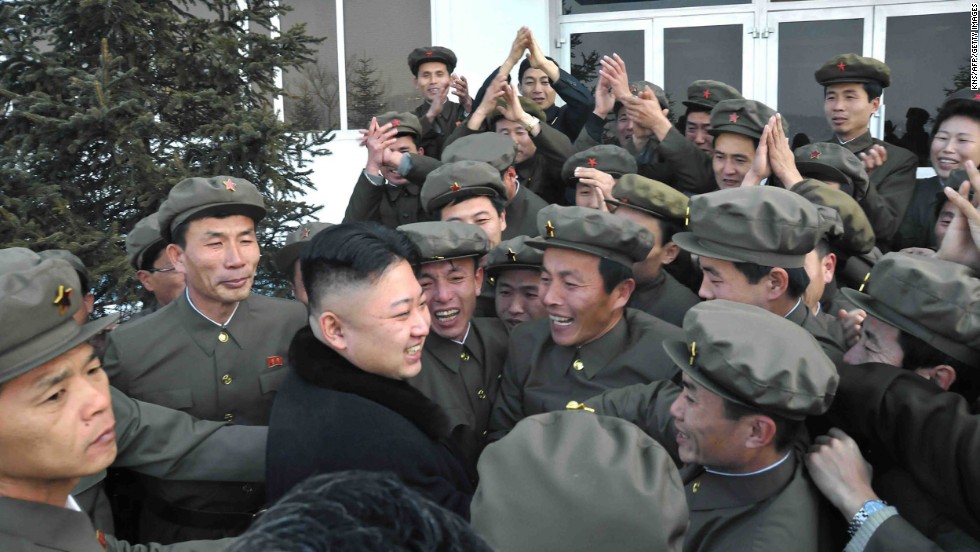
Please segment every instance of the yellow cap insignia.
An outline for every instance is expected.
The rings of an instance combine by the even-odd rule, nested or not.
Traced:
[[[863,292],[864,289],[870,278],[871,273],[869,272],[868,272],[863,280],[861,285],[858,290],[859,292]]]
[[[546,233],[546,237],[549,238],[554,238],[555,236],[555,228],[550,220],[548,222],[547,220],[545,227]]]
[[[689,365],[693,366],[695,358],[696,358],[696,342],[692,341],[690,348],[690,351],[691,355],[689,361]]]
[[[305,239],[310,237],[311,233],[311,231],[309,227],[303,229],[302,234],[302,238]]]
[[[595,413],[595,409],[588,407],[584,404],[573,400],[567,403],[566,408],[568,410],[580,410],[592,413]]]
[[[456,182],[454,182],[451,186],[450,188],[452,192],[458,192],[460,189],[460,187],[458,183]]]
[[[688,226],[689,224],[690,207],[688,206],[686,207],[685,218],[685,226]]]
[[[700,481],[696,481],[698,482],[694,482],[692,486],[692,491],[693,493],[697,493],[699,491],[700,485],[701,484]]]
[[[517,258],[517,254],[510,248],[508,248],[508,251],[507,256],[510,261],[511,262],[516,263],[518,259]]]
[[[236,190],[235,186],[237,185],[230,179],[228,179],[222,183],[224,184],[224,185],[228,191],[235,192]]]
[[[69,309],[71,305],[71,297],[73,290],[72,288],[67,288],[63,285],[59,285],[57,295],[53,302],[54,305],[58,306],[60,315],[64,315]]]

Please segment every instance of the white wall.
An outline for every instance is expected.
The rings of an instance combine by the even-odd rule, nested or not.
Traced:
[[[448,46],[456,53],[459,60],[456,72],[466,77],[469,84],[471,97],[475,95],[485,77],[502,62],[519,27],[528,25],[545,52],[552,52],[551,15],[549,11],[550,0],[446,0],[431,0],[432,22],[432,45]],[[316,188],[307,194],[306,201],[324,206],[316,215],[317,220],[337,223],[342,220],[351,191],[365,163],[366,153],[357,143],[358,135],[357,131],[337,132],[336,137],[328,146],[333,155],[316,158],[309,167],[313,169],[311,178]]]

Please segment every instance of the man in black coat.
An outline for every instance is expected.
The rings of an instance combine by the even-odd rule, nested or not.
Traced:
[[[314,474],[353,469],[394,472],[410,487],[468,519],[472,486],[449,437],[448,421],[442,409],[404,381],[420,372],[423,345],[429,330],[430,319],[423,294],[412,268],[418,262],[418,250],[405,235],[373,223],[349,223],[319,232],[301,256],[301,271],[309,296],[310,326],[298,331],[288,351],[291,369],[276,398],[270,421],[267,455],[267,500],[273,503],[295,485]]]

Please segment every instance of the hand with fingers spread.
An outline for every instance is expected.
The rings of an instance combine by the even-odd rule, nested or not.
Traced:
[[[794,153],[790,147],[788,138],[785,133],[782,116],[778,113],[770,118],[768,126],[772,128],[767,137],[768,160],[771,171],[782,183],[789,190],[803,179],[796,166]]]
[[[968,180],[962,184],[958,190],[947,187],[943,190],[948,200],[953,204],[955,211],[953,219],[950,223],[936,256],[938,258],[962,264],[980,271],[980,212],[977,208],[980,197],[980,172],[974,162],[967,160],[965,166],[968,176]]]
[[[864,164],[866,172],[870,175],[873,171],[884,164],[887,160],[888,156],[887,151],[884,146],[876,144],[870,148],[867,152],[860,153],[859,156]]]
[[[769,161],[769,137],[771,133],[775,118],[771,117],[769,122],[763,129],[751,168],[746,173],[740,186],[744,187],[759,186],[764,179],[769,177],[771,173],[771,169]]]
[[[871,486],[872,468],[864,459],[855,441],[840,429],[832,428],[827,435],[817,437],[811,446],[805,460],[809,474],[820,491],[844,515],[845,519],[851,519],[868,500],[877,500],[878,497]]]
[[[597,189],[602,200],[604,205],[604,199],[612,198],[612,190],[616,180],[610,174],[591,167],[576,167],[573,173],[580,183],[592,188]]]
[[[595,107],[593,113],[599,117],[604,119],[614,108],[616,99],[611,89],[611,85],[606,77],[600,76],[595,89]]]
[[[425,116],[430,122],[434,121],[442,112],[445,105],[448,100],[448,96],[451,86],[447,83],[441,90],[439,94],[434,97],[431,102],[430,107]]]
[[[528,115],[523,109],[520,103],[516,88],[511,85],[505,85],[503,88],[503,97],[506,103],[505,106],[497,106],[496,110],[507,120],[526,124],[530,124],[530,119],[536,119],[532,116]]]
[[[469,96],[468,89],[468,84],[465,76],[454,74],[451,75],[450,85],[453,94],[457,97],[458,101],[466,113],[471,113],[472,111],[473,98]]]
[[[480,104],[476,108],[466,122],[467,128],[474,131],[479,130],[483,124],[495,111],[499,99],[505,95],[507,89],[511,88],[507,81],[507,75],[503,73],[499,73],[488,85]]]
[[[548,59],[534,38],[532,33],[528,28],[527,33],[527,46],[528,50],[527,57],[531,67],[542,70],[552,82],[556,82],[560,77],[559,67],[552,61]]]
[[[613,94],[616,99],[622,101],[626,98],[632,96],[629,85],[625,62],[615,52],[612,57],[608,56],[604,56],[600,61],[602,68],[599,72],[600,76],[605,76],[612,89]]]
[[[849,311],[844,309],[840,309],[837,314],[837,319],[842,329],[846,347],[849,349],[858,343],[862,336],[862,326],[868,314],[863,309],[856,309]]]
[[[395,142],[397,131],[390,122],[379,127],[376,117],[371,119],[368,129],[360,131],[362,134],[361,143],[368,151],[368,159],[364,170],[371,175],[377,175],[381,173],[381,169],[384,162],[384,152]]]

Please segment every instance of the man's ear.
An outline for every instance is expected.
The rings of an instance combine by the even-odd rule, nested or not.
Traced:
[[[619,283],[612,292],[614,299],[613,308],[622,308],[626,306],[636,286],[636,281],[632,278],[627,278],[627,279]]]
[[[750,433],[745,443],[746,448],[761,448],[767,446],[773,442],[775,438],[777,427],[775,422],[769,416],[761,415],[753,415],[744,420],[749,424]]]
[[[319,333],[323,342],[334,350],[343,351],[347,349],[345,331],[343,322],[338,315],[330,311],[325,311],[317,318]]]
[[[501,231],[502,233],[506,229],[507,225],[506,220],[506,210],[502,210],[500,214],[501,222]]]
[[[183,274],[187,273],[184,263],[184,252],[182,248],[176,244],[172,243],[167,245],[166,252],[168,258],[176,271]]]
[[[665,244],[662,248],[664,251],[664,256],[662,262],[663,266],[672,263],[678,256],[680,252],[680,249],[678,245],[671,241]]]
[[[482,290],[483,281],[484,277],[484,269],[482,266],[478,266],[475,271],[475,279],[476,293],[478,297]]]
[[[154,291],[154,287],[151,279],[152,273],[146,270],[138,270],[136,273],[137,278],[145,290],[151,293],[155,292]]]
[[[424,155],[424,148],[420,146],[417,148],[418,155]]]
[[[955,382],[957,377],[955,369],[948,365],[938,365],[930,368],[919,368],[915,370],[919,375],[931,381],[947,392]]]
[[[95,298],[93,293],[86,293],[83,300],[83,306],[87,314],[90,315],[94,312],[94,302]]]
[[[881,98],[880,96],[870,101],[873,107],[873,113],[877,113],[878,110],[880,106]]]
[[[823,279],[825,284],[828,284],[832,282],[835,273],[837,261],[836,253],[828,253],[821,262],[821,269],[823,273]]]
[[[779,298],[788,292],[788,274],[785,269],[775,266],[764,280],[767,286],[766,293],[767,299],[771,301]]]

